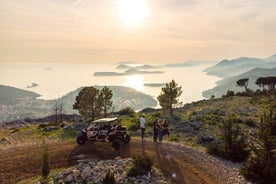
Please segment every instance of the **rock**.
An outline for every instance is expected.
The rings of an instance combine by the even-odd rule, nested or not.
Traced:
[[[56,181],[62,179],[63,177],[63,175],[59,173],[60,174],[57,174],[54,178]]]
[[[3,137],[0,141],[0,143],[6,144],[11,142],[8,140],[8,139],[4,137],[4,139]]]
[[[94,161],[89,161],[89,163],[88,164],[92,167],[96,166],[98,164]]]
[[[86,167],[81,173],[82,180],[83,179],[85,179],[91,176],[91,168],[90,167]]]
[[[133,158],[125,158],[117,157],[113,160],[78,160],[79,164],[74,168],[70,168],[63,171],[62,174],[55,175],[55,183],[63,183],[63,179],[65,183],[85,183],[102,184],[103,179],[108,171],[114,174],[115,181],[119,184],[125,183],[150,184],[160,184],[160,178],[166,178],[164,176],[161,172],[156,172],[156,169],[152,169],[152,171],[143,176],[131,177],[127,177],[127,171],[133,163]],[[92,164],[95,167],[91,167]],[[167,182],[161,182],[164,183],[169,183]]]
[[[46,131],[50,131],[58,129],[58,127],[56,126],[47,126],[49,127],[45,127],[44,130]]]
[[[117,161],[121,159],[121,158],[122,157],[118,156],[113,160]]]
[[[79,177],[80,173],[80,170],[76,169],[73,169],[72,172],[75,179]]]
[[[184,132],[191,133],[193,132],[193,128],[189,125],[185,125],[187,126],[183,127],[182,131]]]
[[[73,175],[71,174],[69,175],[67,175],[65,179],[65,182],[71,183],[73,179]]]

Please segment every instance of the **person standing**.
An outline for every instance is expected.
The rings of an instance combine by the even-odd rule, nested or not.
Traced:
[[[158,137],[159,143],[162,143],[163,137],[163,130],[162,121],[160,118],[157,123],[157,126],[156,126],[158,130]]]
[[[157,142],[158,133],[157,124],[158,120],[157,117],[153,124],[153,138],[154,142],[158,143]]]
[[[169,133],[168,125],[168,121],[166,120],[164,120],[163,125],[163,139],[164,141],[168,141]]]
[[[144,140],[144,136],[146,127],[145,123],[146,125],[145,115],[143,112],[141,119],[140,117],[140,121],[141,135],[141,139]]]

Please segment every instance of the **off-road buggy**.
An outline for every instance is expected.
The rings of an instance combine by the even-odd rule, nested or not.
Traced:
[[[120,120],[117,118],[102,118],[104,119],[99,119],[92,122],[90,124],[87,128],[82,131],[81,135],[77,137],[77,140],[76,140],[79,145],[82,145],[89,141],[92,143],[99,142],[111,142],[113,147],[116,151],[120,149],[123,143],[124,144],[129,143],[130,139],[130,137],[126,132],[126,128],[121,126]]]

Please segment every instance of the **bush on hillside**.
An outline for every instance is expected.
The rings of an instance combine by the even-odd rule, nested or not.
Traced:
[[[250,119],[246,119],[244,122],[244,124],[250,127],[256,127],[257,125],[257,124],[254,120]]]
[[[211,155],[215,155],[220,156],[221,155],[220,151],[219,144],[214,142],[211,142],[207,144],[206,149],[207,153]]]
[[[143,156],[134,156],[133,167],[129,170],[127,175],[131,177],[134,177],[143,175],[147,175],[149,171],[150,172],[153,165],[153,158],[150,157],[146,155]]]
[[[110,171],[108,171],[105,176],[103,180],[103,184],[115,184],[115,182],[114,173],[110,173]]]
[[[42,176],[44,180],[46,180],[50,172],[50,168],[49,155],[47,146],[44,142],[43,145],[42,150],[43,148],[42,157]]]
[[[236,162],[240,162],[246,160],[249,154],[247,147],[245,134],[241,132],[241,130],[237,123],[238,119],[236,118],[230,118],[226,120],[222,120],[222,123],[220,127],[220,135],[221,143],[217,143],[213,142],[208,145],[207,148],[207,152],[211,154],[219,156]]]
[[[122,109],[119,111],[118,112],[119,115],[132,115],[136,112],[130,107],[125,107],[127,108]]]
[[[260,126],[258,134],[258,139],[255,144],[252,144],[252,152],[249,158],[246,162],[241,169],[241,173],[248,179],[253,179],[260,183],[274,183],[276,180],[276,151],[275,153],[276,147],[276,112],[272,113],[272,110],[268,115],[264,114],[261,118]]]
[[[131,124],[128,129],[128,130],[132,131],[136,131],[140,129],[140,125],[138,124]]]
[[[231,90],[228,90],[225,95],[222,95],[223,99],[225,97],[231,97],[235,95],[235,92]]]
[[[175,141],[179,141],[180,140],[179,136],[175,135],[176,134],[172,134],[168,137],[168,141],[172,141],[170,142]]]

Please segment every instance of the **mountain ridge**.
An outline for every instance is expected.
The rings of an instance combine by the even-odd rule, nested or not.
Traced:
[[[41,96],[41,95],[34,92],[13,87],[9,86],[0,85],[0,122],[16,120],[17,119],[32,118],[36,118],[50,115],[54,113],[53,108],[56,101],[55,99],[50,100],[36,99]],[[113,94],[113,107],[112,111],[118,111],[129,106],[135,110],[140,110],[149,107],[153,107],[157,106],[157,101],[151,96],[135,90],[131,88],[122,86],[107,86],[112,90]],[[64,113],[74,114],[78,114],[78,111],[72,109],[75,99],[79,92],[83,87],[80,87],[75,90],[69,92],[58,99],[63,106]],[[99,86],[95,85],[94,87],[101,89],[104,86]]]
[[[209,75],[213,75],[222,78],[224,78],[239,75],[252,69],[257,68],[272,68],[276,67],[276,54],[273,55],[267,58],[263,59],[251,57],[241,57],[234,59],[230,59],[232,60],[225,59],[214,65],[203,70],[205,72]]]
[[[261,68],[255,68],[251,70],[236,76],[233,76],[222,79],[221,80],[216,82],[217,86],[211,89],[209,89],[205,91],[202,93],[203,97],[208,98],[209,98],[213,95],[216,97],[220,97],[225,94],[229,90],[231,90],[235,92],[240,92],[244,91],[244,88],[238,87],[236,85],[236,81],[243,78],[249,78],[248,83],[248,88],[254,90],[259,89],[259,85],[258,87],[255,83],[256,79],[260,77],[275,76],[276,72],[276,67],[275,67],[271,69]]]

